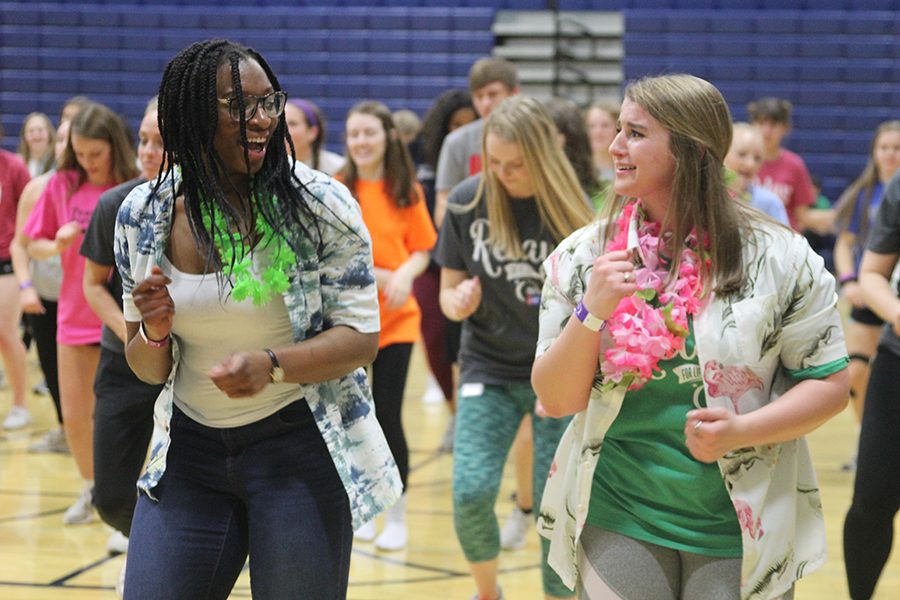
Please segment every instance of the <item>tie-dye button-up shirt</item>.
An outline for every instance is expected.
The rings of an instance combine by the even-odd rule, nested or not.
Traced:
[[[720,407],[742,415],[772,402],[802,379],[823,377],[845,368],[848,362],[836,300],[834,280],[803,238],[784,227],[759,222],[755,231],[746,235],[742,251],[747,276],[740,292],[730,299],[711,297],[694,319],[695,341],[708,407]],[[731,498],[742,533],[742,568],[741,599],[776,599],[789,590],[795,580],[821,566],[825,559],[825,533],[820,495],[806,441],[802,438],[782,443],[734,450],[717,461],[725,488]],[[605,435],[627,397],[621,388],[600,392],[600,369],[586,409],[575,415],[558,446],[544,492],[537,528],[550,542],[548,562],[571,587],[578,577],[577,548],[587,515],[593,478]],[[602,253],[603,225],[597,222],[568,236],[543,264],[547,275],[542,294],[537,356],[542,355],[558,337],[584,293],[595,259]]]
[[[379,317],[370,238],[362,220],[358,205],[344,186],[327,176],[298,163],[295,172],[315,198],[310,203],[317,222],[306,224],[312,239],[297,231],[293,246],[297,255],[296,268],[289,274],[290,286],[283,296],[289,315],[295,342],[301,342],[335,326],[346,326],[363,333],[379,332]],[[309,405],[348,495],[355,529],[369,521],[399,498],[401,486],[398,470],[375,416],[374,405],[364,369],[360,368],[335,379],[315,384],[298,384]],[[156,195],[152,193],[153,182],[143,184],[130,193],[119,210],[115,238],[115,259],[123,281],[123,310],[126,321],[137,322],[142,319],[133,302],[132,291],[136,283],[149,276],[153,267],[159,264],[168,243],[180,178],[177,169],[173,181],[165,181]],[[170,444],[169,425],[172,413],[173,387],[180,356],[177,341],[172,339],[173,367],[155,406],[150,458],[137,487],[153,499],[153,489],[165,471],[167,452]]]

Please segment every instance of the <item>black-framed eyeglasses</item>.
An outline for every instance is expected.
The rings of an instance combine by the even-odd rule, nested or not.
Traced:
[[[286,92],[282,91],[276,91],[265,96],[243,95],[243,109],[245,122],[251,120],[255,115],[259,107],[262,106],[264,112],[267,117],[273,119],[280,117],[284,110],[287,98]],[[238,101],[239,97],[235,96],[230,98],[218,98],[219,104],[227,106],[229,115],[237,121],[241,120],[241,105]]]

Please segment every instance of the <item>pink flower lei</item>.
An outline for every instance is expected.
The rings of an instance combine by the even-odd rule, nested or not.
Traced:
[[[625,385],[630,390],[640,389],[652,376],[660,361],[672,358],[682,348],[689,331],[688,316],[696,314],[701,304],[701,257],[696,250],[698,246],[695,232],[691,233],[683,250],[677,278],[666,285],[668,266],[659,256],[665,256],[665,236],[660,239],[660,225],[646,220],[640,200],[626,205],[615,224],[616,234],[607,245],[608,251],[628,248],[629,230],[636,229],[640,259],[635,271],[636,293],[622,299],[607,322],[607,330],[612,340],[612,347],[604,351],[601,366],[603,377],[601,389],[606,390]]]

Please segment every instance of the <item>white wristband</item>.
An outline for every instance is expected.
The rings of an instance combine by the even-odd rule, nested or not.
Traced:
[[[583,302],[579,302],[574,311],[574,315],[585,327],[594,332],[598,332],[604,329],[606,325],[606,321],[595,316],[584,306]]]

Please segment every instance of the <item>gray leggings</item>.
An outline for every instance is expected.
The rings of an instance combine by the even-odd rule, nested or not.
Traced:
[[[740,600],[741,559],[708,557],[688,552],[670,549],[590,526],[585,526],[581,536],[579,599],[587,600]],[[782,600],[790,600],[793,594],[786,594]]]

